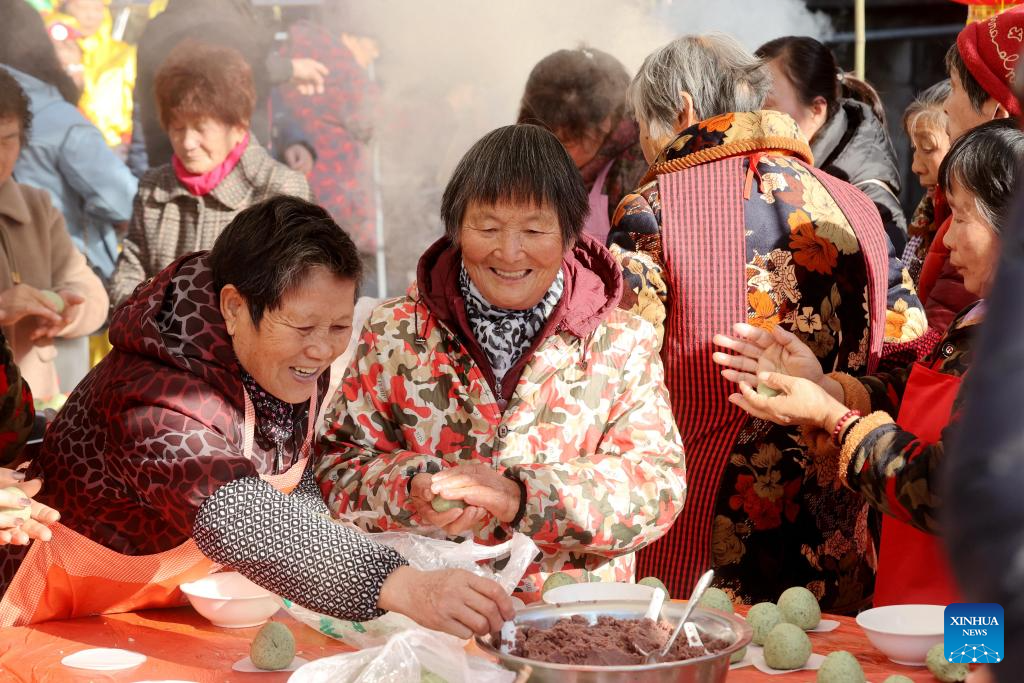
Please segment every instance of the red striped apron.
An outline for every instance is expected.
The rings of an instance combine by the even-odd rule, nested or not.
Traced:
[[[710,567],[712,531],[721,478],[737,436],[749,418],[727,400],[733,389],[711,359],[713,335],[730,329],[734,323],[748,319],[746,264],[744,184],[748,160],[757,154],[713,161],[658,177],[662,216],[662,246],[665,269],[671,283],[662,354],[674,413],[686,451],[688,502],[667,535],[638,553],[638,575],[660,576],[672,594],[687,594],[700,575]],[[821,182],[853,226],[866,262],[870,319],[869,372],[877,366],[883,341],[888,284],[888,243],[877,208],[861,191],[800,161]]]

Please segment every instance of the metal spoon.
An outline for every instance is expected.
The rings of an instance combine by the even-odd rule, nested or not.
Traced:
[[[683,629],[684,625],[703,594],[713,580],[714,574],[713,570],[708,570],[698,581],[691,594],[684,608],[682,616],[671,636],[662,649],[646,655],[644,664],[653,664],[664,660],[664,659],[670,651],[675,641]]]
[[[664,590],[660,588],[655,588],[652,595],[648,608],[645,614],[645,618],[657,622],[661,613],[664,602],[666,598],[666,594]]]

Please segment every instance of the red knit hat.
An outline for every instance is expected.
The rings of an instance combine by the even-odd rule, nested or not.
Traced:
[[[985,91],[1013,116],[1021,116],[1021,108],[1012,88],[1020,52],[1024,46],[1024,6],[1018,6],[1007,10],[988,19],[969,24],[959,34],[957,40],[958,51],[967,69]]]

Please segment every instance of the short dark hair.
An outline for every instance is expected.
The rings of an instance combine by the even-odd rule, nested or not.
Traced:
[[[560,50],[549,55],[536,64],[529,75],[521,102],[517,123],[527,123],[542,126],[569,141],[578,141],[597,131],[601,123],[610,117],[615,121],[623,115],[626,105],[626,92],[631,78],[622,63],[612,55],[596,49],[582,47],[574,50]]]
[[[950,76],[956,74],[975,112],[981,112],[984,105],[992,96],[986,91],[970,72],[959,51],[958,45],[954,42],[947,52],[945,58],[945,64],[947,72]]]
[[[1008,213],[1020,175],[1020,166],[1024,158],[1024,134],[1013,119],[997,119],[978,126],[965,133],[955,142],[939,167],[939,184],[946,193],[950,192],[952,184],[956,182],[975,198],[979,212],[990,224],[997,233],[1001,232],[1008,217]]]
[[[441,213],[447,235],[453,244],[457,242],[462,220],[469,203],[494,204],[507,201],[551,206],[558,215],[563,244],[567,247],[575,243],[581,233],[589,212],[588,196],[578,169],[558,139],[546,129],[530,124],[515,124],[493,130],[477,141],[461,159],[445,189],[442,200]]]
[[[29,99],[19,83],[9,71],[0,66],[0,120],[13,118],[18,120],[20,128],[20,140],[23,147],[27,144],[32,122],[32,117]]]
[[[248,127],[254,110],[256,97],[251,67],[237,49],[206,44],[190,38],[178,44],[170,53],[157,72],[154,83],[155,96],[160,122],[165,131],[179,117],[187,121],[197,121],[207,117],[227,125]]]
[[[362,266],[357,248],[349,236],[322,207],[299,198],[288,196],[276,196],[242,210],[226,227],[216,241],[210,253],[210,262],[215,288],[218,293],[228,284],[235,286],[246,299],[252,320],[257,327],[265,312],[277,308],[286,292],[303,281],[314,267],[322,267],[339,278],[359,282],[362,275]]]

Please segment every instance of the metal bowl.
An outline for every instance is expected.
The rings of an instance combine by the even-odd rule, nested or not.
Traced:
[[[713,609],[696,607],[688,620],[695,622],[702,635],[733,639],[732,645],[718,653],[687,660],[646,665],[612,666],[590,666],[548,663],[503,653],[492,644],[490,635],[476,640],[482,649],[495,657],[508,668],[519,672],[528,666],[533,669],[528,681],[542,683],[723,683],[727,678],[730,655],[751,642],[752,630],[742,618]],[[642,618],[647,608],[647,602],[629,601],[596,601],[552,605],[537,604],[519,611],[513,621],[518,625],[549,627],[560,619],[580,614],[595,619],[600,615],[626,619]],[[665,619],[674,624],[681,617],[685,602],[665,603],[662,614]]]

